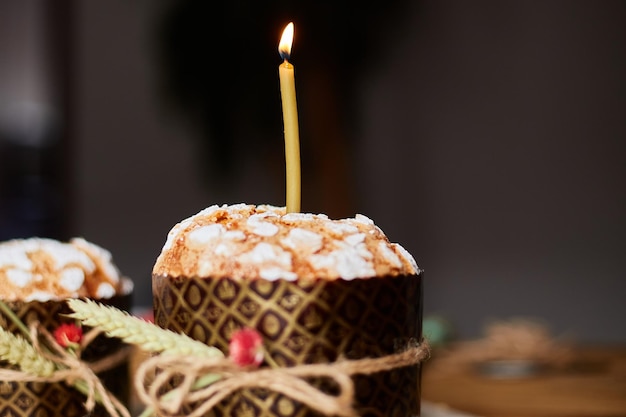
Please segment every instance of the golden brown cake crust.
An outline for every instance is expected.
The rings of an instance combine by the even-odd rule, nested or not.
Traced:
[[[420,271],[412,256],[400,245],[390,242],[383,232],[369,218],[358,214],[353,218],[333,220],[322,214],[296,213],[285,214],[285,208],[266,205],[237,204],[209,207],[175,225],[169,233],[167,240],[153,268],[153,274],[177,277],[222,277],[275,280],[316,279],[352,279],[384,276],[415,275]]]
[[[42,301],[59,300],[67,298],[86,297],[98,299],[105,299],[125,292],[126,280],[122,280],[118,271],[111,259],[111,254],[102,248],[81,238],[74,238],[68,243],[42,238],[8,240],[0,244],[0,299],[11,301]]]

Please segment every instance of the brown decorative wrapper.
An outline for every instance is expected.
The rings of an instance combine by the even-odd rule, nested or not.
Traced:
[[[418,275],[348,280],[304,280],[288,281],[244,280],[201,278],[176,278],[154,275],[153,280],[155,322],[162,327],[186,334],[198,340],[227,352],[232,331],[244,327],[255,327],[263,336],[267,352],[281,367],[309,363],[329,363],[341,357],[357,359],[390,355],[407,346],[410,340],[421,340],[422,304],[422,274]],[[419,416],[420,366],[414,365],[366,376],[358,375],[354,377],[356,391],[355,408],[359,416],[394,417]],[[307,417],[320,415],[301,404],[281,395],[262,389],[240,390],[219,405],[207,416],[261,416]],[[318,381],[323,389],[332,392],[332,387],[325,387],[323,381]]]
[[[75,389],[63,382],[55,383],[0,381],[0,417],[82,417],[88,415],[92,417],[102,417],[110,415],[99,404],[89,415],[84,406],[86,397]],[[60,324],[73,322],[73,320],[63,316],[71,312],[65,301],[29,302],[5,302],[27,326],[34,321],[39,321],[51,334]],[[123,403],[128,404],[129,386],[128,363],[124,363],[98,374],[107,389]],[[123,347],[121,340],[100,335],[83,351],[82,358],[86,361],[95,361],[113,354]],[[131,293],[97,301],[128,311],[131,306]],[[10,320],[0,310],[0,326],[16,334],[20,333]],[[10,366],[1,361],[0,366]]]

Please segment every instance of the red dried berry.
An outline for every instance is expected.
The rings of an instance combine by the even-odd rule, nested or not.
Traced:
[[[77,344],[81,341],[83,334],[82,328],[72,323],[66,323],[60,325],[54,332],[54,336],[57,343],[61,346],[65,348],[73,344]]]
[[[248,328],[233,331],[229,345],[229,357],[232,361],[241,366],[246,366],[250,365],[259,366],[263,361],[263,341],[262,336],[254,329]]]

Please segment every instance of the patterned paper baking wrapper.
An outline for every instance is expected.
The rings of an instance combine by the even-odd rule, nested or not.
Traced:
[[[0,381],[0,417],[81,417],[88,416],[99,417],[109,416],[105,409],[99,405],[89,414],[84,406],[86,397],[74,388],[62,382],[54,383],[32,382]],[[9,307],[27,326],[34,321],[39,321],[43,327],[52,333],[61,324],[75,322],[63,315],[72,313],[65,301],[29,302],[5,302]],[[128,401],[130,387],[127,360],[121,364],[98,374],[107,389],[126,405]],[[99,335],[85,350],[82,355],[83,360],[91,362],[113,354],[124,346],[118,339]],[[132,294],[128,293],[107,299],[99,299],[98,302],[125,310],[130,310]],[[18,335],[18,330],[4,313],[0,312],[0,325]],[[9,367],[6,363],[0,361],[0,366]],[[86,333],[90,329],[86,327],[82,330]]]
[[[198,340],[227,352],[232,331],[244,327],[254,327],[262,334],[267,352],[280,366],[292,366],[297,364],[334,362],[340,356],[350,359],[380,357],[396,353],[411,341],[421,340],[422,308],[422,274],[418,275],[348,280],[275,281],[196,278],[176,278],[154,275],[153,282],[155,322],[162,327],[184,333]],[[414,365],[365,376],[355,375],[355,408],[359,416],[409,417],[420,415],[420,365]],[[263,389],[238,390],[206,416],[231,416],[235,417],[264,416],[306,417],[321,415],[307,407],[282,395]]]

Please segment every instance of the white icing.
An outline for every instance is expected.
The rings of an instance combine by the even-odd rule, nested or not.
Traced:
[[[221,208],[217,205],[212,205],[200,211],[197,215],[202,216],[210,216],[219,210]]]
[[[61,272],[60,277],[59,284],[67,290],[71,292],[78,291],[82,286],[84,282],[85,276],[83,270],[79,268],[73,267],[71,268],[66,268]]]
[[[278,233],[279,227],[271,223],[262,222],[256,224],[251,228],[251,232],[257,235],[262,236],[273,236]]]
[[[337,245],[341,248],[352,250],[359,256],[364,259],[373,259],[373,254],[369,251],[365,241],[366,233],[356,233],[358,234],[347,235],[343,240],[343,244]]]
[[[187,243],[191,246],[203,246],[207,244],[212,240],[220,236],[224,231],[224,227],[220,224],[211,224],[194,229],[187,234]]]
[[[250,231],[255,234],[261,236],[273,236],[278,233],[279,227],[272,223],[266,222],[261,219],[269,217],[277,217],[274,213],[264,212],[265,213],[256,214],[249,217],[246,224],[250,227]]]
[[[268,243],[262,242],[256,245],[253,250],[243,254],[240,257],[240,261],[244,263],[261,264],[267,262],[271,262],[276,263],[282,266],[289,266],[291,263],[291,255],[287,252]]]
[[[300,228],[295,228],[290,230],[287,237],[280,240],[281,244],[292,249],[299,249],[303,250],[307,253],[314,253],[321,249],[323,242],[323,238],[320,234]]]
[[[248,222],[255,222],[263,220],[261,219],[274,218],[279,218],[280,216],[276,213],[272,211],[272,207],[270,206],[264,205],[266,206],[259,206],[259,208],[260,212],[256,214],[252,215],[248,218]],[[265,211],[260,211],[262,210],[267,210]]]
[[[250,207],[248,204],[244,203],[239,203],[230,206],[226,204],[225,204],[220,207],[224,210],[227,210],[233,212],[239,211],[240,210],[244,210]],[[259,206],[259,208],[265,207],[269,207],[267,206]]]
[[[209,276],[212,274],[214,267],[214,263],[210,260],[212,259],[203,258],[199,260],[198,265],[198,275],[203,277],[205,276]]]
[[[83,238],[74,238],[70,240],[73,245],[85,250],[88,252],[93,254],[95,258],[100,258],[102,261],[111,262],[112,256],[110,252],[101,247],[87,241]]]
[[[345,222],[338,221],[336,222],[332,222],[324,223],[323,225],[326,229],[335,234],[338,235],[351,234],[356,233],[360,230],[355,226]]]
[[[412,273],[415,274],[419,272],[420,270],[414,258],[405,248],[400,245],[396,243],[393,243],[392,246],[399,254],[400,256],[410,264],[413,269]]]
[[[116,293],[115,288],[111,285],[107,283],[101,283],[98,287],[98,288],[96,292],[96,298],[104,299],[113,297]]]
[[[371,219],[364,215],[360,214],[356,214],[354,221],[366,225],[374,225],[374,223]]]
[[[290,271],[287,271],[281,268],[275,267],[269,267],[271,268],[260,269],[260,277],[270,281],[274,281],[279,279],[283,279],[291,281],[297,279],[297,274]]]
[[[19,269],[6,269],[6,275],[10,282],[16,286],[22,288],[29,284],[33,280],[33,276],[31,272],[26,271]]]
[[[390,263],[394,266],[398,268],[402,267],[402,263],[399,258],[393,250],[389,248],[385,241],[381,241],[378,245],[379,250],[383,257]]]
[[[348,244],[351,246],[356,246],[359,244],[363,243],[365,240],[366,235],[363,233],[356,233],[358,234],[354,234],[346,236],[343,240]]]
[[[313,255],[309,258],[316,269],[327,269],[336,270],[341,278],[348,280],[359,278],[375,276],[375,272],[370,263],[358,255],[357,251],[353,249],[348,248],[334,251],[326,255]]]
[[[246,236],[244,232],[237,230],[233,231],[228,231],[223,234],[224,239],[229,239],[238,241],[245,240]]]
[[[188,226],[193,223],[193,218],[188,218],[175,225],[170,231],[167,236],[167,238],[162,250],[163,251],[167,250],[171,248],[181,232]]]
[[[286,223],[308,222],[314,220],[314,215],[309,213],[304,213],[292,212],[286,214],[282,216],[281,220]]]
[[[4,244],[0,252],[0,268],[7,267],[15,267],[24,270],[30,270],[32,267],[32,262],[27,256],[24,250],[11,242],[7,242],[9,243]]]
[[[233,246],[228,244],[229,243],[223,242],[225,243],[220,243],[215,247],[214,251],[216,255],[226,256],[230,256],[234,254],[234,250]]]
[[[101,265],[103,269],[105,274],[112,282],[117,283],[119,282],[121,278],[119,272],[117,268],[114,264],[110,263],[106,263]]]
[[[112,255],[109,251],[82,238],[72,238],[70,243],[85,251],[89,255],[96,260],[97,266],[101,268],[106,276],[112,281],[116,283],[120,281],[120,273],[112,262]]]
[[[24,301],[28,302],[33,301],[45,302],[48,301],[55,299],[54,295],[48,292],[40,291],[34,291],[24,298]]]
[[[73,246],[49,239],[41,239],[40,249],[44,251],[51,256],[55,263],[56,269],[61,269],[70,264],[77,264],[83,267],[87,272],[93,272],[96,268],[95,264],[85,252],[75,249]]]
[[[368,260],[372,260],[374,259],[374,255],[370,251],[365,243],[359,243],[361,244],[357,244],[354,248],[361,257]]]
[[[121,283],[122,287],[121,294],[129,294],[133,291],[134,287],[134,282],[127,278],[123,278],[125,279],[121,279]]]

